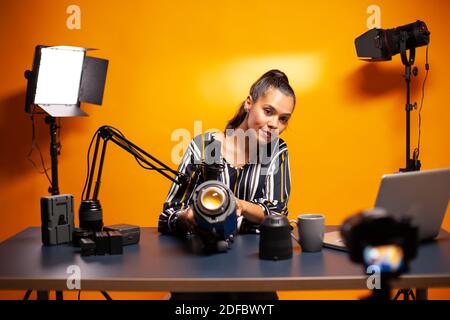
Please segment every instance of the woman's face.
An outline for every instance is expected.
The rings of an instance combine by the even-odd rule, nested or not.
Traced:
[[[280,135],[286,128],[294,108],[294,101],[293,97],[286,95],[278,89],[270,88],[254,102],[250,96],[246,99],[244,107],[248,110],[247,125],[247,129],[253,129],[257,134],[258,139],[260,142],[267,143]]]

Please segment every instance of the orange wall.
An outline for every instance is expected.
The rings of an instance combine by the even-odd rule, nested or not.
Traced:
[[[178,143],[171,140],[171,133],[178,128],[186,128],[193,133],[195,120],[203,120],[203,128],[222,128],[248,93],[250,84],[269,68],[279,68],[287,73],[298,96],[298,104],[288,129],[282,136],[289,144],[293,186],[290,205],[291,218],[303,212],[321,212],[326,214],[328,224],[338,224],[348,215],[373,204],[381,174],[395,171],[404,166],[405,128],[403,65],[398,54],[391,62],[368,64],[357,59],[353,43],[355,37],[366,31],[367,7],[373,3],[381,7],[381,27],[390,28],[420,19],[426,22],[431,32],[430,59],[431,70],[427,81],[425,102],[422,113],[421,159],[424,169],[450,166],[448,94],[450,68],[447,62],[449,50],[447,18],[450,1],[363,1],[253,1],[162,1],[2,0],[0,6],[0,72],[0,202],[2,206],[0,217],[0,241],[27,227],[40,225],[39,198],[46,193],[48,183],[43,175],[38,174],[27,159],[31,138],[31,123],[23,111],[25,83],[23,71],[31,67],[35,44],[72,45],[100,49],[89,54],[110,60],[103,106],[83,105],[90,118],[63,119],[61,137],[63,147],[59,162],[61,192],[74,194],[77,209],[86,171],[86,151],[93,133],[100,125],[109,124],[117,127],[134,142],[166,163],[170,163],[171,150]],[[104,209],[105,224],[122,223],[155,226],[170,183],[160,175],[142,170],[129,155],[111,145],[107,155],[100,198]],[[424,77],[425,47],[417,49],[416,63],[420,75],[412,81],[412,101],[419,101],[421,84]],[[81,7],[81,30],[68,30],[66,8],[73,3]],[[49,135],[42,118],[37,117],[37,140],[49,165],[48,149]],[[417,141],[417,110],[412,115],[412,143]],[[448,213],[443,226],[450,231],[450,218]],[[450,298],[447,290],[435,297]],[[298,292],[286,297],[304,297]],[[32,158],[38,163],[36,150]]]

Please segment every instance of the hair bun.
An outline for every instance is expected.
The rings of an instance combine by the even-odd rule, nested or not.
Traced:
[[[289,83],[288,77],[287,77],[285,73],[277,69],[273,69],[268,71],[262,76],[265,77],[270,77],[277,78],[281,79],[287,83]]]

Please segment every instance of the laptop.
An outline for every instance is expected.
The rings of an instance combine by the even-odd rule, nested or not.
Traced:
[[[418,227],[418,236],[421,241],[435,238],[439,233],[450,198],[450,168],[438,169],[409,172],[389,174],[383,175],[379,188],[377,197],[375,203],[375,207],[380,207],[384,208],[393,216],[397,218],[409,217],[412,224]],[[339,231],[324,233],[324,247],[342,250],[347,250]]]

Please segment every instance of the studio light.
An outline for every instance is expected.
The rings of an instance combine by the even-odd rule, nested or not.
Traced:
[[[92,50],[84,48],[68,46],[57,46],[51,47],[39,45],[35,49],[35,53],[33,67],[33,71],[25,71],[25,76],[28,80],[25,110],[28,114],[32,111],[31,106],[36,104],[53,117],[62,117],[85,116],[88,114],[80,109],[80,102],[85,102],[100,105],[102,104],[105,80],[108,64],[108,60],[86,56],[86,52]]]
[[[426,71],[428,72],[429,68],[428,59],[428,45],[430,41],[430,33],[424,21],[417,20],[416,22],[390,29],[381,29],[375,28],[366,32],[355,39],[355,44],[357,55],[361,60],[372,62],[373,61],[387,61],[391,60],[393,56],[400,53],[402,62],[405,67],[405,72],[404,77],[406,85],[406,163],[405,168],[400,168],[400,172],[409,171],[416,171],[421,169],[421,163],[419,159],[420,147],[420,121],[419,124],[419,140],[418,147],[414,150],[412,159],[410,153],[410,112],[417,107],[417,103],[411,104],[410,99],[410,90],[411,76],[417,76],[418,72],[417,66],[413,68],[415,58],[416,48],[427,45],[427,54]],[[406,55],[409,50],[409,57]]]
[[[25,76],[27,83],[25,112],[31,115],[34,128],[34,120],[33,115],[42,113],[35,110],[36,105],[40,107],[46,115],[45,122],[50,126],[50,153],[52,161],[52,178],[49,192],[53,195],[59,195],[58,164],[59,144],[56,137],[59,127],[56,123],[56,117],[66,117],[87,116],[87,113],[80,109],[80,102],[102,105],[103,96],[108,65],[108,60],[86,56],[86,52],[92,49],[69,46],[49,46],[37,45],[35,49],[32,70],[25,70]]]
[[[423,46],[428,45],[430,33],[427,28],[425,22],[419,20],[413,23],[390,29],[381,29],[375,28],[368,31],[355,39],[355,44],[357,56],[363,60],[374,61],[387,61],[391,60],[393,56],[402,52],[408,50]]]
[[[198,226],[203,231],[198,233],[203,245],[203,251],[212,252],[224,252],[228,250],[237,228],[236,204],[234,195],[230,189],[222,182],[214,180],[210,180],[204,182],[197,187],[193,196],[193,208],[194,216]]]

